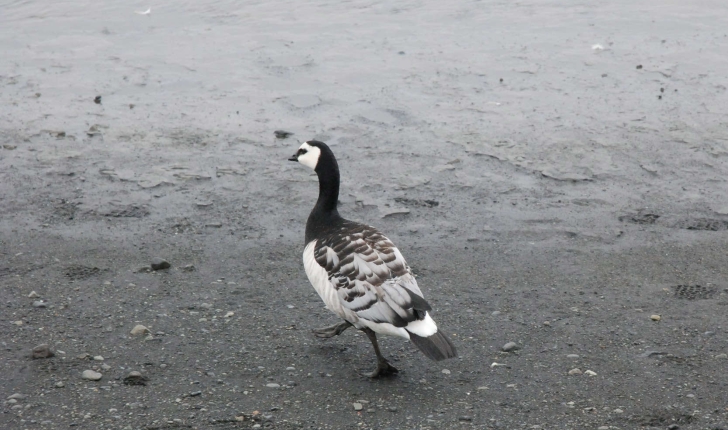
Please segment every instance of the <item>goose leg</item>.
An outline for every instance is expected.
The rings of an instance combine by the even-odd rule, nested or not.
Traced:
[[[352,324],[347,321],[342,322],[338,323],[331,326],[312,330],[315,336],[321,338],[330,338],[339,335],[352,325]]]
[[[361,329],[368,337],[372,344],[377,357],[378,362],[377,367],[373,372],[365,374],[363,375],[372,378],[377,378],[375,377],[390,375],[398,373],[398,369],[391,365],[383,356],[380,351],[377,339],[376,338],[376,333],[369,328]]]

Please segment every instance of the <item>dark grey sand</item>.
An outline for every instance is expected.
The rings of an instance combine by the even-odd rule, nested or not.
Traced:
[[[0,429],[68,428],[97,429],[245,428],[408,429],[492,428],[507,429],[728,429],[728,6],[724,1],[338,2],[187,2],[5,2],[0,9]],[[316,178],[301,166],[285,161],[303,139],[326,140],[339,157],[343,178],[340,211],[346,216],[378,226],[396,242],[417,274],[437,321],[458,346],[462,358],[433,364],[403,339],[382,338],[383,353],[402,371],[394,378],[371,381],[357,373],[374,367],[374,355],[366,337],[351,330],[328,342],[314,338],[309,329],[336,322],[307,282],[301,263],[304,222],[317,193]],[[44,342],[57,352],[54,358],[30,360],[31,349]],[[173,265],[160,273],[143,270],[157,256]],[[140,371],[147,385],[125,385],[130,371]],[[84,369],[102,373],[100,382],[81,379]],[[150,329],[151,337],[129,334],[138,323]],[[275,129],[296,133],[287,139],[275,139]],[[500,351],[508,341],[518,344],[513,352]]]

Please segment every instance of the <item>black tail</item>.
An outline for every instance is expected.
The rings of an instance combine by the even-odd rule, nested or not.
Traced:
[[[456,348],[446,336],[439,330],[436,333],[428,337],[422,337],[410,332],[409,333],[411,341],[429,358],[435,361],[439,361],[451,358],[457,357]]]

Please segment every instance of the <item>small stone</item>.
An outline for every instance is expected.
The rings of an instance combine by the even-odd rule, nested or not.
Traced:
[[[32,298],[38,298],[41,296],[35,292],[37,291],[31,291],[28,295],[27,297]]]
[[[47,306],[47,305],[44,301],[40,300],[36,301],[35,300],[32,304],[33,307],[38,308],[46,308]]]
[[[470,416],[462,416],[458,418],[459,421],[466,422],[470,422],[472,421],[472,417]]]
[[[283,130],[275,130],[274,133],[275,137],[279,139],[285,139],[294,134],[294,133]]]
[[[614,412],[618,414],[621,414],[625,412],[621,409],[617,408],[618,409],[614,409]]]
[[[442,373],[446,375],[452,374],[450,373],[452,372],[448,369],[442,369],[441,372]]]
[[[363,405],[361,403],[357,402],[353,403],[353,405],[354,411],[361,411],[363,409]]]
[[[55,354],[50,348],[48,344],[41,344],[32,349],[32,359],[41,359],[53,357]]]
[[[145,386],[148,379],[142,375],[140,371],[131,371],[123,380],[124,385],[129,385],[136,386],[138,385]]]
[[[182,266],[180,269],[185,272],[191,272],[196,270],[195,266],[191,264],[187,264],[189,265]]]
[[[723,354],[719,354],[714,357],[717,359],[728,359],[728,354],[722,353]]]
[[[569,354],[568,353],[567,358],[573,359],[577,359],[581,357],[577,354]]]
[[[499,311],[494,311],[490,314],[493,316],[498,316],[502,313]]]
[[[668,425],[667,430],[678,430],[680,429],[679,425],[675,424],[673,424],[669,426]]]
[[[234,316],[234,312],[230,311],[228,312],[224,315],[225,318],[229,318],[233,316]]]
[[[11,395],[6,399],[13,400],[23,400],[27,398],[28,396],[24,394],[16,393],[15,393]]]
[[[93,360],[98,361],[104,361],[104,360],[103,356],[98,355],[93,357]]]
[[[82,374],[82,378],[87,380],[96,381],[100,380],[102,378],[102,374],[94,371],[92,370],[84,370]]]
[[[661,316],[656,314],[650,316],[651,320],[656,321],[656,322],[661,320]]]
[[[398,408],[393,406],[389,406],[391,407],[387,407],[387,410],[391,412],[397,412],[398,410]]]
[[[599,429],[597,430],[609,430],[609,426],[601,426],[597,428]]]
[[[55,387],[60,388],[61,388],[65,387],[65,383],[62,381],[60,381],[55,384]]]
[[[514,351],[518,349],[520,349],[516,343],[514,342],[507,342],[502,348],[503,351],[505,352],[509,352]]]
[[[150,265],[152,269],[156,271],[161,270],[167,269],[171,267],[171,264],[165,260],[160,258],[154,258],[151,263]]]
[[[18,321],[14,321],[11,323],[17,326],[21,326],[23,325],[23,321],[21,320],[16,320]]]
[[[94,99],[94,103],[99,104],[101,104],[102,98],[100,95],[97,95]]]
[[[214,306],[211,304],[207,303],[204,303],[200,304],[200,307],[204,309],[210,309]]]
[[[597,374],[597,373],[591,370],[586,370],[584,373],[589,376],[596,376]]]
[[[551,322],[549,321],[544,321],[543,324],[545,326],[551,327],[549,326],[551,326]]]
[[[571,369],[568,373],[570,375],[581,375],[582,373],[583,372],[579,369],[577,368],[573,368],[575,369]]]
[[[131,330],[130,334],[135,335],[139,335],[146,334],[150,332],[148,328],[143,325],[137,325]]]
[[[267,386],[265,387],[272,388],[280,388],[280,384],[274,383],[269,383],[265,385]]]
[[[111,369],[111,366],[107,364],[106,365],[105,363],[100,366],[102,370],[107,371]]]
[[[202,392],[200,391],[194,391],[196,392],[192,392],[188,395],[191,397],[194,397],[201,396]]]
[[[294,371],[296,370],[295,367],[287,367],[286,370],[289,371]]]

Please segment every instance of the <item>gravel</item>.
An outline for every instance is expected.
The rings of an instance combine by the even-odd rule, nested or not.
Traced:
[[[91,370],[84,370],[82,373],[81,377],[84,379],[92,381],[97,381],[101,379],[102,379],[102,374],[98,372]]]
[[[520,349],[520,347],[514,342],[508,342],[502,347],[502,351],[507,352],[511,352]]]
[[[32,349],[32,359],[42,359],[49,358],[55,356],[54,351],[50,348],[48,344],[41,344]]]
[[[171,267],[171,264],[167,261],[163,259],[159,258],[154,258],[151,263],[150,265],[152,270],[156,271],[168,269]]]
[[[138,325],[134,326],[130,333],[132,335],[140,335],[150,333],[149,329],[143,325]]]

